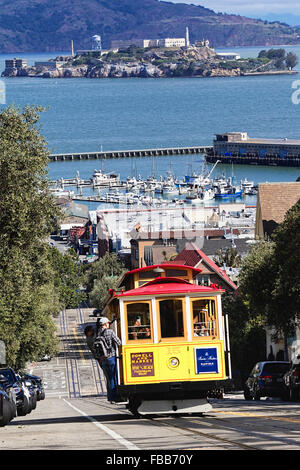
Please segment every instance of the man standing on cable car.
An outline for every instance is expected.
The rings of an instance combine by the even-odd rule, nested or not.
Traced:
[[[100,357],[101,366],[105,374],[107,383],[107,398],[111,403],[115,402],[116,398],[117,376],[117,372],[116,351],[117,347],[121,345],[121,340],[117,336],[110,328],[110,323],[107,317],[101,317],[99,321],[100,329],[97,337],[96,342],[101,342],[102,347],[103,351],[103,356]]]

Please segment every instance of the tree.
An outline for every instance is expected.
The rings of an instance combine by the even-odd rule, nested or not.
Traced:
[[[54,286],[59,297],[61,308],[76,308],[86,298],[82,291],[81,286],[83,279],[83,274],[79,259],[76,253],[73,249],[68,250],[68,252],[64,254],[60,253],[55,247],[49,247],[48,252],[49,261],[53,269],[53,280]]]
[[[286,65],[288,68],[292,70],[298,63],[298,59],[296,55],[292,52],[289,52],[286,57],[285,62],[286,60]]]
[[[217,251],[213,260],[219,266],[223,268],[224,264],[229,267],[233,267],[235,268],[240,266],[241,264],[241,257],[238,253],[236,249],[232,247],[226,249],[226,252],[221,249],[217,250]]]
[[[283,222],[279,224],[272,237],[272,242],[262,242],[255,247],[245,261],[239,278],[241,293],[248,303],[252,318],[261,314],[266,325],[275,328],[274,340],[281,336],[285,338],[295,333],[295,325],[300,319],[300,275],[299,271],[300,255],[300,204],[298,203],[288,211]]]
[[[117,256],[113,253],[107,253],[104,256],[90,265],[86,265],[84,269],[85,271],[84,284],[86,288],[86,291],[89,296],[91,306],[102,309],[104,300],[108,294],[108,289],[116,289],[120,276],[126,271],[124,267],[118,260]]]
[[[37,359],[47,352],[53,352],[57,346],[52,315],[59,311],[59,301],[53,282],[53,270],[49,263],[47,238],[54,229],[61,214],[48,190],[48,176],[47,172],[48,152],[46,143],[37,126],[39,115],[42,109],[38,107],[25,107],[22,111],[12,106],[0,113],[0,281],[1,285],[0,298],[0,340],[5,341],[7,353],[7,362],[14,367],[23,367],[26,361]]]
[[[224,294],[222,301],[222,309],[224,314],[228,314],[230,339],[231,360],[233,376],[237,385],[243,386],[245,380],[256,362],[266,359],[266,336],[262,317],[251,318],[249,307],[241,294]],[[240,383],[238,383],[238,376],[240,379]]]

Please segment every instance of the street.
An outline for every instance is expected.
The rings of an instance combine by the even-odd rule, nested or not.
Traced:
[[[283,402],[278,398],[255,401],[245,401],[241,392],[226,394],[224,399],[211,399],[213,410],[202,416],[187,415],[134,418],[126,409],[125,405],[115,405],[107,402],[102,372],[87,350],[83,333],[84,325],[93,320],[89,316],[91,309],[63,311],[57,320],[58,332],[62,346],[61,353],[50,361],[30,364],[31,373],[42,376],[45,382],[46,400],[38,402],[38,407],[27,416],[15,418],[8,426],[0,429],[0,450],[130,450],[134,451],[148,449],[157,451],[174,450],[186,451],[201,450],[300,450],[300,402]]]

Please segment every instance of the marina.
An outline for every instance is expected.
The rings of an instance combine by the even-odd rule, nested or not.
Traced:
[[[107,204],[147,206],[152,207],[185,205],[190,206],[202,205],[216,200],[231,199],[229,200],[241,199],[244,195],[255,195],[257,191],[253,181],[248,181],[246,177],[238,184],[234,184],[233,168],[232,176],[227,178],[224,174],[213,178],[212,174],[218,164],[218,161],[207,171],[204,163],[200,172],[193,171],[179,178],[174,175],[171,162],[165,177],[161,175],[156,178],[154,170],[152,166],[152,175],[143,179],[141,175],[129,177],[123,179],[115,172],[106,173],[103,169],[94,171],[90,179],[81,179],[78,170],[75,178],[62,178],[56,181],[51,181],[51,193],[57,197],[65,197],[77,201],[103,203]],[[64,189],[68,187],[76,186],[77,191]]]

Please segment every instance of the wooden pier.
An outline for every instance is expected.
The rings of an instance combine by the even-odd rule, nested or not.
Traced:
[[[199,154],[208,154],[212,151],[213,147],[211,146],[193,146],[191,147],[182,147],[162,148],[148,149],[126,150],[105,151],[93,152],[70,153],[58,154],[51,154],[48,158],[52,161],[84,160],[103,159],[128,158],[133,157],[167,156],[170,155]]]

